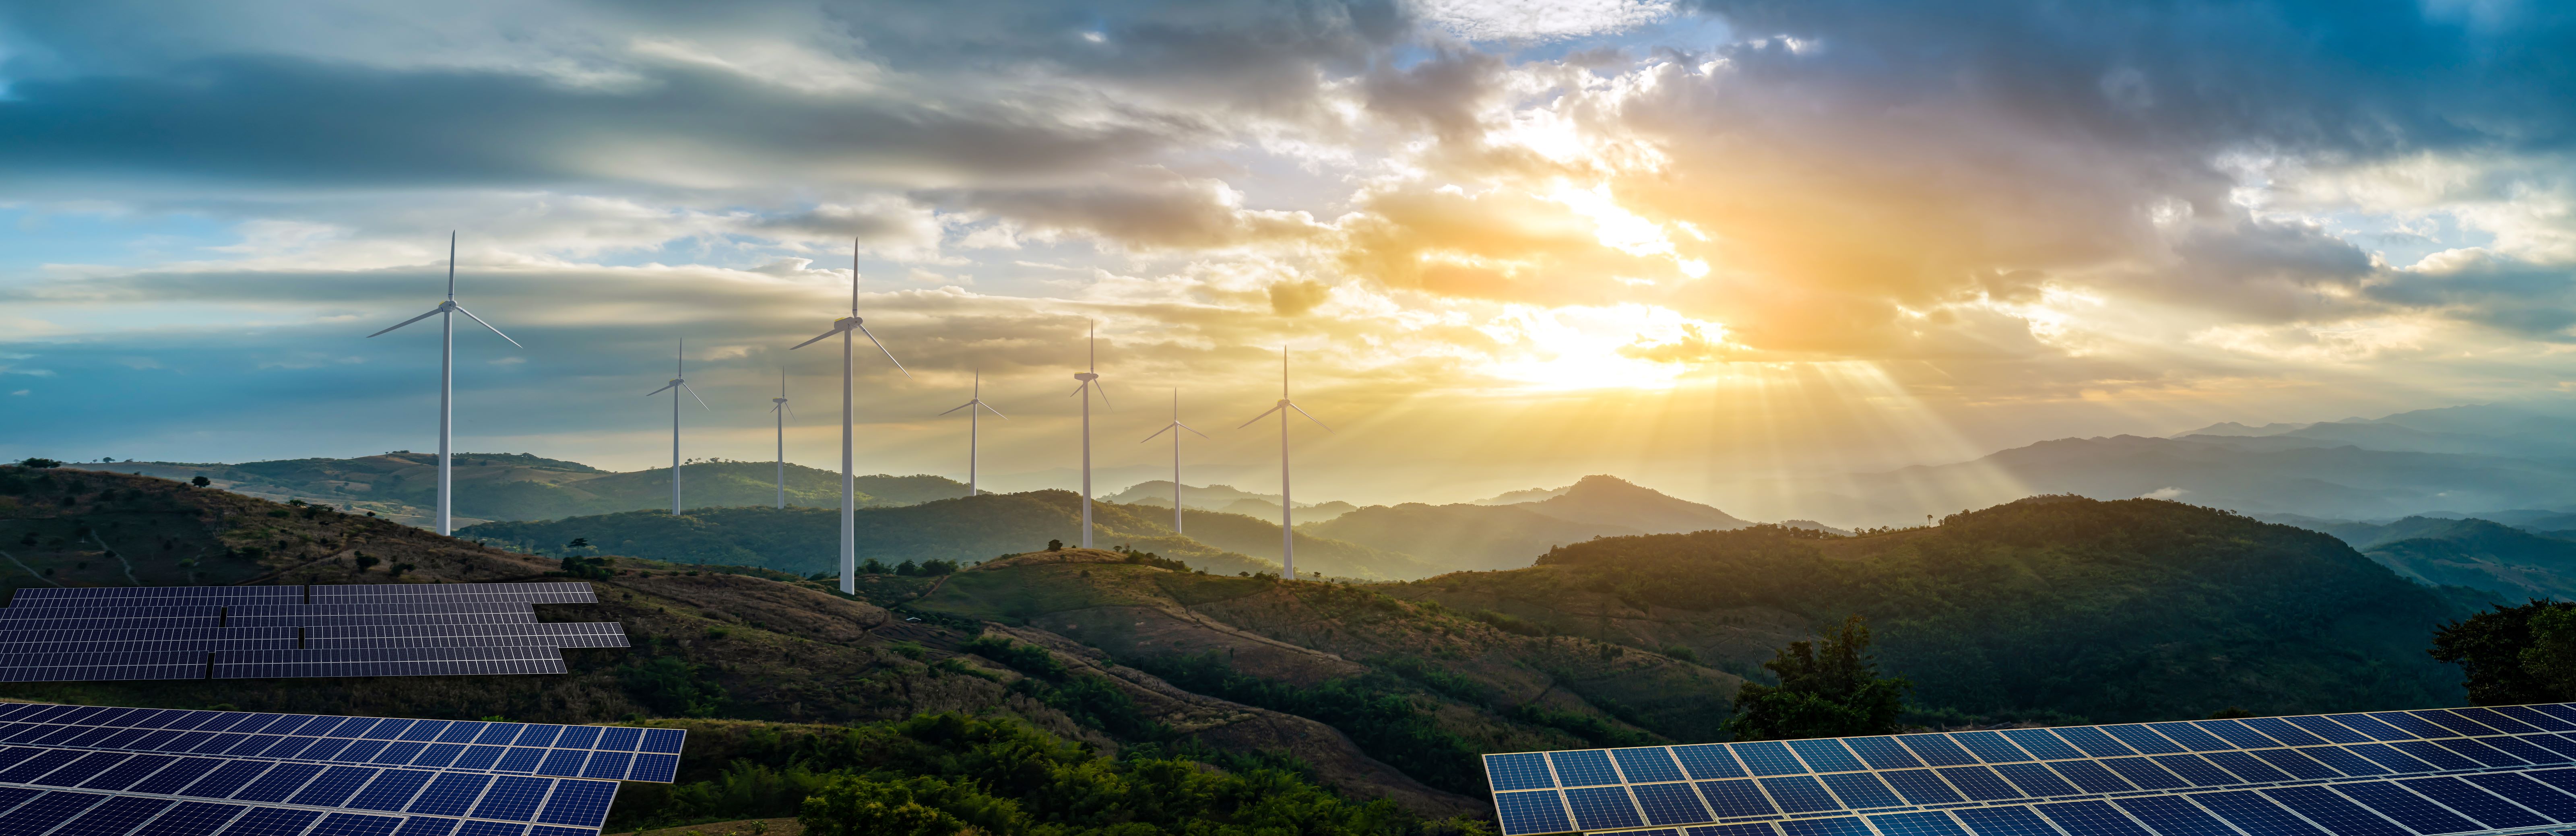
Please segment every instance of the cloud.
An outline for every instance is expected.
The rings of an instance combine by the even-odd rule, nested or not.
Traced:
[[[1244,209],[1242,195],[1219,180],[1186,177],[1157,168],[1132,172],[1107,182],[1053,188],[928,191],[918,196],[941,205],[1004,219],[1017,229],[1051,237],[1081,235],[1135,247],[1205,249],[1310,238],[1329,231],[1305,212]]]

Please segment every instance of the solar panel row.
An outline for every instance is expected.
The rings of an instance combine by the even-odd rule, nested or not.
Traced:
[[[2327,782],[2355,782],[2378,776],[2498,769],[2531,769],[2576,761],[2576,728],[2576,706],[2516,707],[1980,732],[1495,755],[1485,759],[1508,834],[1550,832],[1554,815],[1588,828],[1828,815],[1838,811],[1997,803],[2094,795]],[[1628,825],[1580,824],[1623,821],[1623,816],[1638,820]]]
[[[628,647],[620,625],[539,623],[532,604],[596,602],[589,583],[424,584],[264,587],[139,587],[20,590],[0,613],[0,681],[35,681],[537,674],[565,673],[561,647]]]
[[[669,782],[686,736],[681,730],[204,711],[71,706],[28,703],[0,704],[0,745],[296,760]]]

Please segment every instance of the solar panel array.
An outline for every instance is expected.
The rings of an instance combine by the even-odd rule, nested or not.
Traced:
[[[587,582],[536,583],[321,585],[236,587],[21,588],[0,612],[0,682],[565,673],[563,647],[628,647],[618,623],[539,623],[532,606],[541,603],[597,603]]]
[[[1486,755],[1485,764],[1505,836],[1579,831],[1630,836],[2446,836],[2450,834],[2576,834],[2576,706],[2557,704],[1941,733]]]
[[[599,836],[620,780],[671,782],[686,735],[683,730],[0,703],[0,834],[22,836]]]

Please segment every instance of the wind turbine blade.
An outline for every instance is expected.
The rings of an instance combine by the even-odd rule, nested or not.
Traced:
[[[1281,406],[1275,406],[1269,410],[1262,413],[1238,426],[1238,429],[1246,427],[1265,418],[1269,415],[1280,411]]]
[[[662,392],[673,388],[679,384],[673,383],[647,393],[647,397],[658,394]]]
[[[1201,435],[1202,438],[1209,438],[1205,434],[1190,427],[1185,424],[1175,421],[1172,425],[1195,434]]]
[[[1328,431],[1333,431],[1330,427],[1301,409],[1291,402],[1286,404],[1288,408],[1296,410],[1297,413],[1307,418]]]
[[[967,409],[971,407],[976,406],[976,402],[971,401],[967,403],[942,412],[933,417],[944,416],[960,409]]]
[[[1069,397],[1082,394],[1089,383],[1085,382],[1078,385],[1076,389],[1069,393]]]
[[[711,411],[711,407],[706,404],[700,396],[690,387],[684,382],[676,384],[694,399],[701,403],[701,407]]]
[[[978,400],[975,403],[984,410],[988,411],[1005,420],[1009,420],[1007,416],[986,404],[984,404]]]
[[[1170,431],[1175,425],[1167,425],[1155,433],[1143,439],[1141,439],[1139,443],[1150,441]]]
[[[1090,382],[1103,402],[1104,409],[1114,409],[1107,396],[1105,390],[1105,386],[1098,378]]]
[[[897,368],[910,380],[909,372],[893,356],[890,351],[861,324],[857,326],[858,330],[865,334]]]
[[[791,350],[800,349],[805,346],[813,344],[836,334],[842,333],[844,329],[841,329],[836,327],[795,346],[791,347]]]
[[[524,349],[523,345],[519,344],[495,327],[484,321],[469,311],[459,306],[456,310],[464,314],[513,345]]]
[[[784,407],[783,403],[774,406],[772,410],[773,413],[780,413]]]
[[[387,333],[437,314],[441,312],[444,308],[435,308],[430,311],[395,325],[369,335],[369,338]]]
[[[796,415],[793,411],[791,406],[787,404],[781,404],[782,407],[787,407],[786,413],[788,418],[792,420],[795,419]]]

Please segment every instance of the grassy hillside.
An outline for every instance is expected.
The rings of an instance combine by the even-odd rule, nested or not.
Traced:
[[[1611,538],[1561,547],[1527,570],[1451,575],[1392,588],[1389,593],[1514,620],[1547,631],[1601,638],[1636,647],[1677,648],[1729,669],[1748,672],[1774,648],[1853,612],[1868,616],[1880,639],[1885,670],[1915,680],[1918,701],[1936,716],[2114,721],[2192,717],[2232,705],[2267,714],[2451,704],[2461,699],[2457,671],[2424,655],[2434,626],[2469,613],[2482,595],[2409,583],[2326,535],[2171,502],[2043,497],[1951,517],[1938,526],[1846,538],[1770,526],[1723,532]]]
[[[1298,526],[1302,532],[1410,555],[1448,571],[1523,568],[1552,547],[1602,537],[1642,533],[1627,526],[1571,521],[1532,510],[1525,505],[1492,506],[1467,504],[1434,505],[1406,503],[1393,506],[1367,506],[1325,522]]]
[[[2416,536],[2378,542],[2364,549],[2365,555],[2405,577],[2430,585],[2455,585],[2487,590],[2502,598],[2576,599],[2576,541],[2532,533],[2483,520],[2438,520],[2446,525],[2422,527],[2408,532]]]
[[[1440,789],[1467,794],[1483,791],[1476,753],[1718,738],[1740,678],[1687,662],[1576,637],[1519,635],[1435,606],[1406,602],[1365,587],[1175,572],[1124,562],[1114,553],[1067,550],[995,561],[957,574],[909,608],[1004,625],[1021,640],[1053,647],[1090,647],[1184,687],[1327,722],[1353,737],[1362,750]]]
[[[646,511],[542,521],[485,523],[460,530],[459,535],[535,548],[556,549],[580,536],[607,553],[681,562],[749,565],[802,574],[837,571],[838,509],[738,507],[695,509],[677,518],[663,512]],[[1070,491],[1048,490],[936,501],[915,505],[865,509],[856,514],[859,559],[877,558],[888,564],[933,559],[970,562],[1043,547],[1050,540],[1080,542],[1079,498]],[[1193,537],[1172,535],[1166,510],[1097,502],[1094,508],[1095,544],[1129,546],[1185,561],[1220,574],[1279,572],[1278,525],[1237,515],[1191,510],[1185,520]],[[1432,572],[1409,558],[1299,533],[1300,570],[1362,578],[1423,577]]]
[[[367,510],[405,522],[423,525],[435,505],[436,455],[428,453],[398,452],[348,459],[304,459],[225,464],[134,462],[98,465],[102,469],[182,480],[205,475],[215,487],[281,501],[298,498]],[[669,507],[669,468],[620,473],[604,471],[583,464],[520,454],[459,453],[454,457],[452,498],[460,521],[539,519]],[[768,505],[775,503],[777,468],[773,462],[714,461],[685,464],[682,470],[685,507]],[[879,474],[854,478],[860,504],[870,507],[904,505],[966,495],[965,485],[936,475],[898,476]],[[840,503],[839,474],[790,463],[786,468],[788,504],[837,508]]]
[[[566,650],[569,675],[5,684],[0,697],[156,707],[231,707],[247,710],[583,723],[706,717],[751,721],[755,741],[791,724],[880,723],[951,711],[1009,719],[1106,755],[1148,746],[1224,764],[1240,758],[1294,765],[1310,780],[1359,800],[1384,798],[1415,814],[1439,817],[1484,811],[1473,799],[1433,789],[1365,755],[1329,726],[1302,717],[1187,691],[1077,644],[1030,652],[969,619],[911,622],[876,604],[776,573],[623,560],[611,576],[596,580],[599,605],[540,605],[544,620],[622,622],[633,648]],[[130,555],[141,578],[166,582],[198,571],[201,580],[339,583],[502,581],[545,578],[556,563],[386,521],[319,507],[296,507],[129,474],[0,467],[0,542],[15,544],[36,531],[37,545],[8,547],[8,559],[29,564],[10,583],[107,582],[95,574],[42,573],[81,560],[79,543],[43,533],[84,527],[110,533],[107,541],[176,542],[167,555]],[[725,749],[702,738],[683,761],[684,780],[719,780]],[[892,604],[937,588],[938,579],[901,578],[865,586]],[[178,555],[227,550],[233,563],[180,567]],[[361,553],[381,560],[374,570],[357,568]]]

